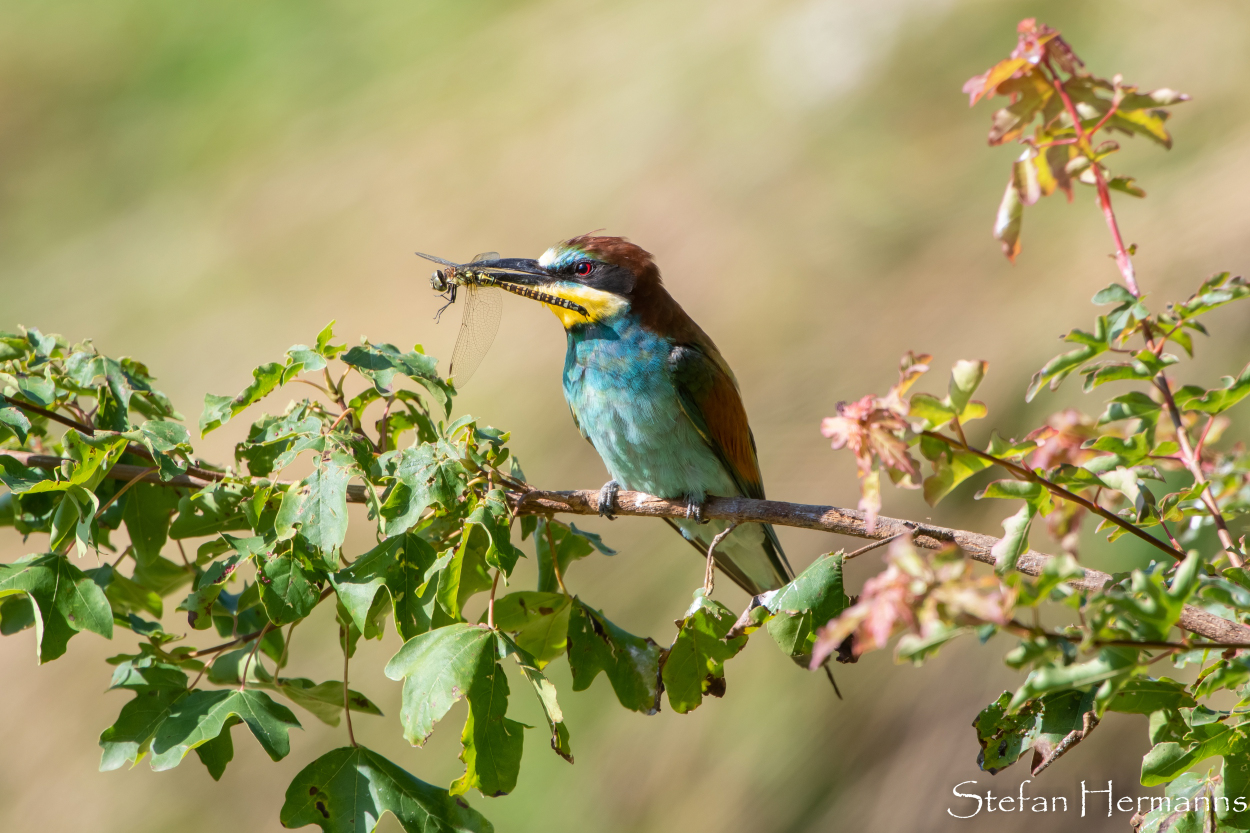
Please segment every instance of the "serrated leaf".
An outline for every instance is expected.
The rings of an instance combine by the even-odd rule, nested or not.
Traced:
[[[934,460],[934,474],[926,478],[923,485],[923,495],[929,506],[934,506],[969,477],[993,465],[990,461],[976,455],[959,451],[951,451]]]
[[[1026,752],[1033,750],[1032,768],[1035,774],[1069,733],[1082,728],[1085,714],[1094,708],[1094,691],[1066,690],[1030,701],[1013,713],[1008,710],[1012,694],[1005,692],[979,714],[973,724],[981,747],[977,762],[983,771],[995,774],[1014,763]]]
[[[437,359],[417,352],[402,353],[391,344],[366,344],[354,346],[340,357],[344,363],[355,368],[372,382],[380,394],[389,395],[395,374],[401,374],[424,387],[435,401],[442,405],[445,411],[449,413],[452,390],[436,373]]]
[[[299,772],[288,788],[279,819],[284,827],[293,828],[316,824],[325,833],[372,833],[383,813],[391,812],[406,833],[492,833],[493,828],[486,819],[451,796],[447,791],[421,781],[373,751],[361,746],[338,748],[322,756]]]

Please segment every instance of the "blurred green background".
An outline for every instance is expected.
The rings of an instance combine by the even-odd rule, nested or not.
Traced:
[[[1092,321],[1091,294],[1116,278],[1105,229],[1086,188],[1071,207],[1055,197],[1025,212],[1024,253],[1012,268],[989,234],[1014,150],[985,147],[990,108],[969,111],[960,84],[1011,51],[1016,20],[1031,15],[1060,28],[1096,73],[1189,92],[1196,100],[1175,109],[1175,150],[1130,143],[1112,167],[1138,176],[1150,199],[1117,198],[1126,239],[1139,243],[1138,278],[1156,300],[1184,299],[1208,273],[1245,264],[1250,238],[1250,6],[1236,0],[1023,3],[940,0],[685,2],[204,2],[9,0],[0,6],[0,327],[29,324],[145,360],[192,422],[205,392],[236,393],[255,367],[337,319],[337,332],[450,354],[458,313],[434,326],[437,304],[416,249],[462,260],[483,249],[534,257],[554,241],[597,228],[629,236],[655,254],[673,294],[716,340],[738,373],[771,498],[853,506],[858,496],[851,456],[829,451],[817,428],[839,401],[888,388],[903,350],[933,351],[936,371],[919,388],[940,391],[955,358],[988,358],[992,370],[980,393],[992,413],[972,434],[1026,432],[1063,404],[1101,410],[1072,384],[1025,407],[1027,376],[1060,348],[1055,336]],[[564,662],[553,664],[578,763],[570,768],[530,731],[519,789],[506,799],[472,798],[501,831],[840,830],[1128,830],[1128,819],[1025,814],[950,818],[957,781],[1012,794],[1027,775],[1023,763],[993,778],[977,769],[973,716],[1016,678],[998,660],[1007,643],[956,645],[922,669],[894,666],[885,652],[838,671],[846,701],[835,701],[825,680],[799,671],[764,639],[728,666],[729,695],[688,715],[640,716],[620,709],[604,679],[573,695]],[[290,756],[276,765],[239,732],[236,759],[217,786],[193,758],[172,772],[97,772],[97,737],[128,697],[109,693],[102,659],[130,645],[82,635],[62,661],[36,668],[29,632],[0,642],[0,830],[277,830],[283,790],[302,765],[346,738],[305,715]],[[597,488],[606,474],[571,422],[558,385],[565,340],[552,316],[524,299],[506,299],[505,323],[459,408],[515,432],[512,444],[532,481],[548,488]],[[667,642],[704,566],[660,523],[589,521],[621,554],[579,563],[570,576],[576,592],[628,629]],[[380,672],[397,643],[393,634],[354,662],[353,679],[389,716],[356,719],[358,737],[424,779],[444,785],[456,776],[461,703],[424,750],[408,748],[396,724],[399,688]],[[1081,779],[1134,796],[1146,722],[1112,714],[1092,738],[1028,786],[1030,793],[1077,797]],[[1250,330],[1237,312],[1221,311],[1186,378],[1209,385],[1245,364]],[[1013,506],[971,504],[970,489],[933,511],[913,493],[886,492],[884,512],[992,532]],[[333,678],[338,660],[316,649],[332,626],[325,610],[292,646],[295,673]],[[847,541],[786,529],[781,534],[796,567]],[[1144,554],[1126,540],[1113,549],[1090,540],[1084,558],[1104,570],[1138,563]],[[227,461],[245,420],[196,446],[205,458]],[[881,565],[874,554],[849,569],[852,592]],[[521,695],[512,716],[541,725],[539,712]],[[26,552],[12,533],[0,538],[3,561]],[[357,522],[348,551],[362,552],[370,536]],[[717,593],[734,607],[745,599],[722,581]],[[532,583],[532,565],[522,565],[516,586]]]

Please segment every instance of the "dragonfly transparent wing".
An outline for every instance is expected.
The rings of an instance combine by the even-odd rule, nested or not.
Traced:
[[[502,313],[502,295],[498,289],[470,284],[461,288],[464,306],[459,334],[453,351],[449,374],[454,377],[458,388],[463,388],[476,370],[491,346],[498,330]]]
[[[471,263],[476,263],[491,260],[499,260],[499,252],[484,252],[474,256],[470,262]]]

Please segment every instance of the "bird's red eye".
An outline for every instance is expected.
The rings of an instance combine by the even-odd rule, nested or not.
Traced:
[[[592,270],[592,264],[584,261],[576,264],[574,271],[577,276],[586,276],[590,274]]]

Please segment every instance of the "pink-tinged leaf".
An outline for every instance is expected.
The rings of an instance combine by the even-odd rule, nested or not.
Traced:
[[[1014,177],[1008,182],[995,220],[993,237],[1001,243],[1004,254],[1013,264],[1021,249],[1019,241],[1022,221],[1023,205]]]
[[[971,561],[956,547],[921,554],[909,537],[893,541],[886,555],[887,569],[866,581],[857,602],[819,630],[813,647],[812,668],[818,667],[850,636],[854,636],[853,650],[856,655],[885,647],[893,636],[901,631],[918,638],[921,643],[940,641],[963,627],[988,623],[1004,625],[1010,621],[1015,592],[993,576],[975,576]]]

